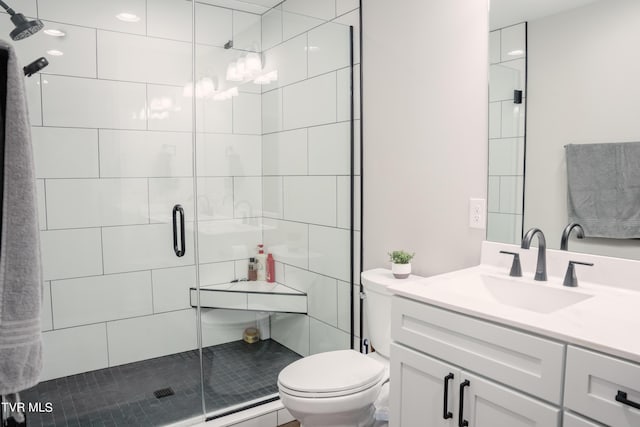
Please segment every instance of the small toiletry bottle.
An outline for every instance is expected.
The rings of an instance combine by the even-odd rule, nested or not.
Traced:
[[[258,248],[258,253],[256,256],[257,281],[264,281],[266,278],[266,256],[264,253],[264,245],[259,243]]]
[[[248,281],[256,281],[257,279],[256,261],[253,257],[249,259],[248,268]]]
[[[275,281],[275,261],[272,254],[270,252],[267,256],[266,263],[266,281],[270,283],[276,282]]]

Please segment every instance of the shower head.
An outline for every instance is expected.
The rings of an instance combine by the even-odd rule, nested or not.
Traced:
[[[15,41],[24,39],[36,33],[42,29],[45,25],[39,19],[29,21],[22,13],[17,13],[11,16],[11,20],[16,27],[10,34],[11,39]]]
[[[36,33],[44,27],[44,24],[39,19],[29,20],[21,13],[17,13],[5,3],[0,0],[0,6],[6,10],[11,17],[10,19],[16,28],[9,33],[12,40],[16,41],[24,39]]]

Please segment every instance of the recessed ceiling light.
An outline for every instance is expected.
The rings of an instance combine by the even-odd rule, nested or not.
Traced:
[[[47,29],[43,31],[46,34],[53,37],[63,37],[67,34],[65,32],[57,29]]]
[[[53,56],[61,56],[65,54],[62,51],[54,49],[52,49],[45,52],[48,53],[46,54]]]
[[[513,50],[507,53],[510,56],[517,56],[522,55],[524,54],[524,50],[520,49],[515,49],[517,50]]]
[[[124,12],[117,15],[116,14],[116,18],[124,22],[128,22],[133,23],[138,22],[140,21],[140,17],[132,13]]]

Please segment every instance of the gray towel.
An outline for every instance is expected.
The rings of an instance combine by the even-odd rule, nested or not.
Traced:
[[[570,144],[565,147],[566,151],[568,186],[568,222],[576,222],[582,224],[586,237],[625,238],[640,238],[640,141],[629,143],[579,144]]]
[[[24,84],[24,75],[18,64],[15,52],[11,46],[4,42],[0,42],[0,48],[8,50],[7,83],[5,126],[4,186],[2,206],[2,233],[0,243],[0,394],[15,393],[37,384],[42,364],[40,312],[42,293],[42,281],[35,174]]]

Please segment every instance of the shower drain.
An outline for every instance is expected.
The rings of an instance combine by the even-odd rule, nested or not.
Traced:
[[[159,399],[165,397],[170,396],[175,394],[171,387],[167,387],[169,388],[165,388],[157,390],[153,392],[154,396]]]

